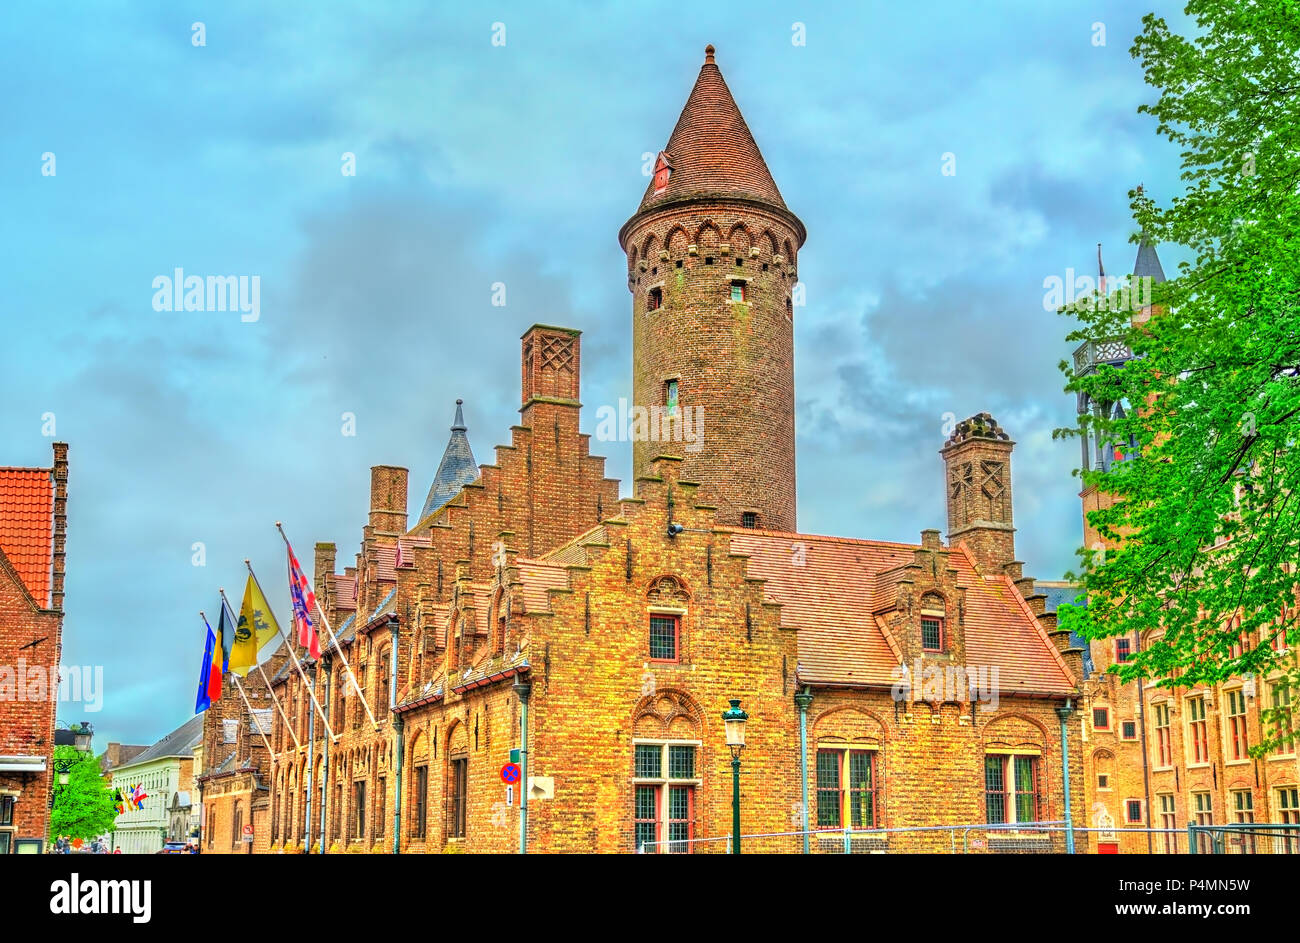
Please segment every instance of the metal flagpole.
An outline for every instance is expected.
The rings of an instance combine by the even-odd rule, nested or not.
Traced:
[[[284,724],[294,741],[295,748],[300,747],[300,742],[284,710],[274,692],[269,679],[265,674],[260,662],[256,666],[263,679],[269,693],[278,710]],[[226,614],[232,625],[237,625],[237,620],[234,615],[223,589],[219,588],[219,592],[221,596],[223,605],[226,610]]]
[[[294,644],[280,625],[277,618],[275,622],[278,630],[287,643],[289,654],[302,679],[309,695],[318,712],[321,713],[323,723],[330,737],[334,739],[335,735],[316,697],[313,686],[308,680],[295,651]],[[265,599],[265,594],[261,587],[260,583],[251,567],[250,561],[246,558],[245,563],[248,570],[259,590]]]
[[[270,753],[273,761],[278,760],[278,756],[272,748],[263,731],[259,720],[253,716],[253,710],[237,674],[232,673],[232,676],[250,713],[250,720],[256,720],[259,734],[261,735],[265,745]]]
[[[360,699],[373,726],[378,729],[379,725],[367,700],[359,685],[343,651],[341,644],[333,632],[323,608],[318,605],[317,610],[320,614],[322,622],[338,653],[339,657],[348,673],[353,689]],[[281,526],[281,522],[276,521],[276,526],[288,548],[291,550],[291,545]]]

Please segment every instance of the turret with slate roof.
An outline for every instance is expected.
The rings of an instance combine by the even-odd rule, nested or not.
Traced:
[[[479,473],[467,435],[467,429],[463,415],[463,399],[457,399],[455,417],[451,430],[451,435],[420,515],[419,520],[423,520],[440,509],[459,493],[464,486],[476,480]]]

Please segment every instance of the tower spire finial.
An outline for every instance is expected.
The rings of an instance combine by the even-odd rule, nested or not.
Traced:
[[[715,64],[715,47],[711,44],[707,44],[705,51],[705,64]]]
[[[467,428],[464,421],[462,409],[463,399],[458,398],[456,401],[456,411],[453,425],[451,428],[452,432],[459,431],[466,431]]]

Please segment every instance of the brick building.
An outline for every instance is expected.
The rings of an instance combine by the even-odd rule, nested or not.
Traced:
[[[54,443],[51,468],[0,468],[0,854],[42,852],[47,840],[63,615],[68,465],[66,443]]]
[[[128,854],[149,854],[159,851],[166,840],[186,840],[189,834],[181,834],[174,838],[179,807],[185,809],[184,819],[188,822],[190,805],[188,797],[192,792],[194,781],[194,748],[201,736],[204,720],[203,715],[196,715],[152,745],[115,765],[111,783],[124,793],[139,785],[146,795],[140,808],[129,807],[115,818],[116,828],[111,837],[112,848]]]
[[[949,541],[926,529],[914,545],[803,534],[795,529],[792,291],[804,227],[785,205],[708,48],[703,68],[638,210],[620,232],[633,304],[634,468],[632,495],[623,497],[580,429],[581,333],[537,324],[521,337],[521,417],[490,462],[475,467],[459,400],[446,454],[417,521],[409,521],[407,469],[375,465],[359,552],[340,569],[336,544],[316,544],[314,583],[321,612],[338,636],[302,674],[290,663],[276,666],[267,815],[254,814],[255,848],[422,852],[519,850],[523,794],[508,795],[499,773],[516,749],[527,762],[527,846],[532,852],[720,849],[686,842],[730,833],[731,761],[719,714],[734,697],[749,714],[742,770],[744,832],[1001,824],[1067,818],[1061,732],[1067,732],[1072,815],[1083,814],[1081,742],[1072,716],[1083,661],[1014,557],[1009,436],[985,413],[959,424],[941,451],[949,510]],[[858,839],[860,848],[947,849],[953,835],[893,833]],[[1060,841],[1010,830],[999,840],[1037,849]],[[682,434],[700,416],[702,437]]]
[[[1185,829],[1189,821],[1200,824],[1261,823],[1300,824],[1300,759],[1293,745],[1260,759],[1249,756],[1250,747],[1267,739],[1261,709],[1289,705],[1286,689],[1276,688],[1268,678],[1240,677],[1216,684],[1199,684],[1189,689],[1161,687],[1148,679],[1121,684],[1108,669],[1127,660],[1155,637],[1134,635],[1090,642],[1090,660],[1095,667],[1085,683],[1084,729],[1089,817],[1104,808],[1119,828]],[[1097,344],[1085,343],[1074,354],[1075,369],[1082,374],[1104,364],[1121,366],[1134,355],[1121,340]],[[1187,851],[1186,835],[1157,833],[1151,837],[1120,837],[1125,852],[1161,853]],[[1103,469],[1132,455],[1134,450],[1101,443],[1093,436],[1083,440],[1082,467]],[[1111,505],[1113,498],[1091,486],[1081,491],[1085,547],[1102,550],[1109,545],[1088,522],[1088,512]],[[1134,277],[1166,280],[1155,246],[1143,239],[1134,262]],[[1090,401],[1081,394],[1078,410],[1113,415],[1127,404]],[[1271,839],[1230,836],[1231,851],[1252,851]],[[1137,309],[1134,324],[1160,314],[1159,305]],[[1300,840],[1277,841],[1276,850],[1300,854]],[[1272,644],[1285,652],[1286,638],[1280,633]],[[1295,620],[1295,608],[1285,618]]]

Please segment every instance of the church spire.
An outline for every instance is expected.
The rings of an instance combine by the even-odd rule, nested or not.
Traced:
[[[463,400],[457,398],[455,415],[450,437],[434,480],[419,518],[422,521],[448,503],[465,485],[477,480],[478,470],[469,442],[462,409]]]

